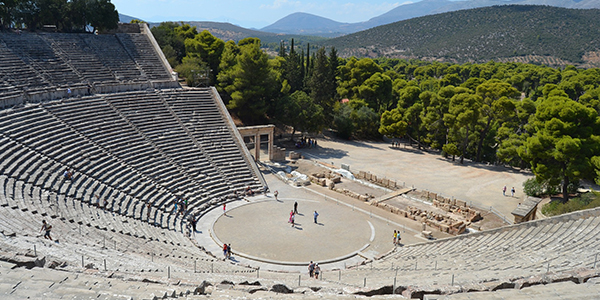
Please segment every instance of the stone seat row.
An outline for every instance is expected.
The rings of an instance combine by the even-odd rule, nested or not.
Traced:
[[[78,102],[65,103],[62,105],[48,105],[47,108],[67,123],[75,127],[80,132],[104,147],[109,148],[111,152],[135,167],[152,178],[158,179],[159,183],[161,177],[157,174],[161,172],[168,177],[174,172],[178,172],[176,167],[171,164],[165,164],[169,158],[163,155],[137,132],[133,130],[128,130],[128,125],[124,120],[114,118],[118,117],[110,107],[101,105],[101,100],[92,99],[96,101],[85,101],[84,104],[93,105],[96,109],[93,111],[86,107],[80,110],[77,106],[69,104],[77,104]],[[188,192],[193,187],[193,182],[184,176],[180,176],[176,188]],[[148,157],[156,157],[162,159],[152,159],[149,164]],[[147,168],[152,171],[149,175],[146,170],[139,168]],[[102,119],[109,124],[115,124],[113,126],[102,123]],[[115,132],[109,129],[115,127]],[[105,110],[110,108],[110,112]],[[139,152],[134,151],[139,149]]]
[[[184,218],[169,209],[174,195],[167,185],[177,182],[179,178],[188,178],[186,197],[196,195],[196,199],[190,199],[190,213],[200,213],[208,207],[207,200],[214,204],[219,203],[232,193],[232,188],[240,190],[247,186],[260,187],[256,175],[249,171],[248,165],[230,162],[228,158],[223,161],[223,168],[216,167],[220,157],[198,160],[197,143],[189,141],[189,136],[178,122],[170,121],[171,128],[164,128],[170,132],[179,130],[182,144],[190,149],[186,151],[159,140],[149,140],[140,128],[120,115],[118,110],[102,97],[94,96],[43,103],[5,112],[0,117],[0,126],[3,130],[2,158],[0,165],[1,174],[5,174],[56,194],[74,198],[86,203],[98,202],[97,198],[109,200],[106,206],[110,210],[134,218],[148,218],[145,203],[150,203],[151,215],[157,225],[181,231],[182,227],[180,220]],[[93,130],[92,124],[82,125],[79,117],[85,110],[78,110],[81,105],[89,107],[87,116],[97,111],[98,103],[103,103],[104,111],[115,120],[120,120],[124,128],[131,128],[139,143],[135,148],[123,143],[111,147],[110,137],[106,136],[106,142],[102,145],[82,128]],[[127,153],[126,149],[139,149],[154,149],[151,154],[157,161],[166,162],[172,171],[155,176],[162,166],[156,165],[149,177],[146,173],[150,169],[143,169],[145,152],[133,157],[138,163],[139,168],[132,167],[130,157],[116,155],[117,151]],[[146,91],[120,94],[114,97],[135,98],[141,94],[145,99],[139,103],[161,107],[152,110],[174,119],[178,119],[164,105],[155,92]],[[61,173],[67,169],[74,169],[76,176],[71,180],[65,180]],[[120,140],[126,140],[132,135],[125,135]],[[179,193],[180,187],[173,184]],[[213,168],[208,172],[203,168]]]
[[[377,271],[399,269],[399,272],[409,277],[426,272],[432,274],[451,273],[464,278],[483,281],[493,279],[500,275],[512,277],[527,276],[548,271],[565,272],[581,267],[590,268],[594,265],[600,242],[600,218],[597,214],[583,218],[577,216],[543,222],[515,225],[488,232],[484,232],[451,238],[438,241],[399,248],[393,255],[381,261],[375,261],[370,269],[366,268],[360,271],[354,270],[356,276],[368,276],[372,280],[387,281],[389,277],[376,275]]]
[[[17,83],[25,88],[44,86],[61,86],[66,87],[85,82],[89,83],[142,81],[153,80],[172,80],[166,68],[158,57],[146,35],[140,33],[133,39],[124,34],[119,37],[112,35],[71,34],[39,33],[1,33],[0,38],[0,66],[4,67],[7,75],[13,85]],[[130,53],[144,52],[143,56],[130,54]],[[121,39],[131,41],[127,43],[122,43]],[[126,47],[135,48],[131,50]]]
[[[48,133],[52,136],[53,136],[52,140],[54,140],[56,138],[56,134],[57,133],[53,132]],[[35,138],[39,141],[40,138],[39,135]],[[22,133],[26,133],[26,134],[29,132],[25,131],[20,131]],[[42,121],[42,122],[39,124],[46,123]],[[86,152],[89,153],[93,153],[91,152]],[[34,135],[32,134],[32,136],[36,136]],[[44,127],[47,128],[47,126]],[[17,132],[19,131],[17,130],[16,130]],[[65,146],[63,145],[62,145],[60,146]],[[16,121],[15,123],[17,123]],[[58,144],[60,144],[59,142]]]
[[[26,160],[37,164],[27,164],[17,160],[1,171],[9,174],[15,178],[30,182],[47,190],[77,198],[83,201],[92,202],[97,195],[99,199],[112,199],[107,203],[107,207],[111,210],[116,211],[135,218],[140,218],[144,213],[141,207],[143,202],[131,196],[105,184],[100,184],[98,181],[84,175],[78,174],[70,181],[63,178],[62,174],[64,166],[57,164],[47,163],[52,161],[48,159],[41,158],[33,152],[25,152],[26,157],[32,157]],[[31,174],[40,173],[32,180],[20,172],[12,171],[12,166],[29,166],[34,167],[40,164],[50,166],[51,170],[46,170],[46,167],[41,167],[42,172],[39,172],[40,168],[34,168]],[[175,225],[165,224],[167,228],[174,228]],[[4,151],[12,143],[6,142]],[[16,152],[16,156],[20,156],[20,152]],[[11,153],[14,151],[7,151],[3,153]],[[12,162],[8,159],[3,162]],[[163,194],[156,193],[159,197]]]
[[[143,34],[131,33],[133,34],[116,34],[117,37],[129,53],[142,68],[145,74],[152,80],[171,80],[170,74],[167,73],[165,67],[154,50],[148,38]]]
[[[170,231],[161,230],[140,220],[131,219],[109,211],[98,209],[86,203],[62,195],[47,192],[22,182],[10,179],[1,181],[6,191],[12,191],[2,196],[10,202],[5,208],[15,216],[15,220],[26,221],[14,230],[20,234],[28,232],[34,235],[39,231],[37,227],[40,221],[34,222],[26,220],[33,215],[38,214],[44,217],[62,220],[68,223],[94,227],[100,230],[114,232],[133,237],[180,245],[190,245],[189,241],[180,234],[175,234]],[[13,222],[17,227],[20,222]]]

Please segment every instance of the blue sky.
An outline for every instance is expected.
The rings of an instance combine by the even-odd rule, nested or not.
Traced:
[[[256,1],[242,0],[117,0],[111,0],[120,13],[128,15],[152,22],[169,21],[211,21],[228,22],[245,27],[262,28],[294,12],[305,12],[328,18],[340,22],[361,22],[384,13],[403,3],[411,3],[407,0],[398,0],[401,2],[366,0],[342,0],[332,1],[306,0],[262,0]]]

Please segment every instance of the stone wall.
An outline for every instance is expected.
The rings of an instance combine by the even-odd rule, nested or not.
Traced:
[[[361,171],[357,172],[359,173],[353,173],[355,177],[355,178],[368,181],[370,182],[381,186],[387,188],[394,190],[398,189],[402,187],[402,185],[400,185],[395,181],[387,179],[388,178],[379,177],[369,172]]]
[[[24,102],[24,97],[21,93],[20,95],[13,95],[5,97],[0,98],[0,108],[5,108],[13,106],[20,104]]]
[[[420,222],[440,231],[451,234],[456,235],[463,233],[470,224],[470,222],[458,219],[450,216],[424,210],[414,207],[408,206],[406,210],[401,209],[397,207],[389,205],[385,203],[377,203],[373,202],[372,205],[388,210],[393,213],[400,215],[412,220]]]
[[[315,184],[325,187],[328,187],[329,189],[353,198],[363,201],[368,201],[374,197],[373,195],[356,193],[347,189],[339,188],[336,187],[336,183],[340,183],[343,177],[339,174],[329,170],[323,171],[325,172],[314,173],[308,176],[310,181]]]

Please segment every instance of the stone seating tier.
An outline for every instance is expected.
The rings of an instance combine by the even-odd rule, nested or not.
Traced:
[[[90,205],[106,202],[106,209],[124,216],[148,222],[147,203],[151,206],[151,222],[166,229],[182,231],[186,223],[181,221],[187,217],[172,211],[172,201],[180,195],[189,201],[188,214],[198,214],[214,205],[219,205],[235,191],[240,191],[247,186],[257,189],[263,187],[245,159],[233,135],[223,120],[219,121],[216,116],[221,115],[213,99],[207,98],[208,90],[189,92],[182,90],[170,90],[164,93],[160,91],[140,91],[81,97],[52,101],[0,112],[0,140],[0,173],[18,182],[27,183],[30,190],[36,190],[38,194],[52,195],[56,198],[71,199]],[[170,97],[182,99],[191,99],[202,94],[204,106],[201,110],[212,115],[220,135],[201,136],[201,123],[186,126],[181,120],[189,115],[173,108],[163,99]],[[72,180],[66,180],[62,174],[67,168],[75,172]],[[10,191],[11,197],[25,193],[15,193],[14,188]],[[23,209],[31,209],[22,204],[17,206]],[[24,196],[16,196],[19,201]]]
[[[59,88],[63,89],[70,88],[74,91],[78,88],[82,88],[85,95],[94,92],[90,88],[96,84],[100,85],[150,81],[163,82],[169,82],[173,81],[168,69],[155,51],[150,40],[146,34],[126,34],[110,35],[41,33],[18,33],[2,32],[0,36],[0,98],[24,93],[51,92]]]

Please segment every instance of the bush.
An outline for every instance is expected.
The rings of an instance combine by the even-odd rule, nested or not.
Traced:
[[[527,179],[523,184],[523,189],[525,194],[529,196],[539,197],[545,195],[553,195],[561,193],[561,185],[551,185],[546,181],[539,181],[535,178]],[[573,183],[568,186],[569,193],[573,193],[577,191],[578,183]]]
[[[580,210],[589,209],[597,207],[600,207],[600,193],[596,192],[591,192],[583,194],[578,197],[572,199],[565,203],[558,200],[551,201],[550,203],[545,204],[542,208],[542,213],[547,216],[553,216],[563,214]]]
[[[530,178],[523,183],[523,190],[526,195],[531,196],[538,197],[544,194],[545,194],[545,188],[544,184],[539,182],[534,178]]]

